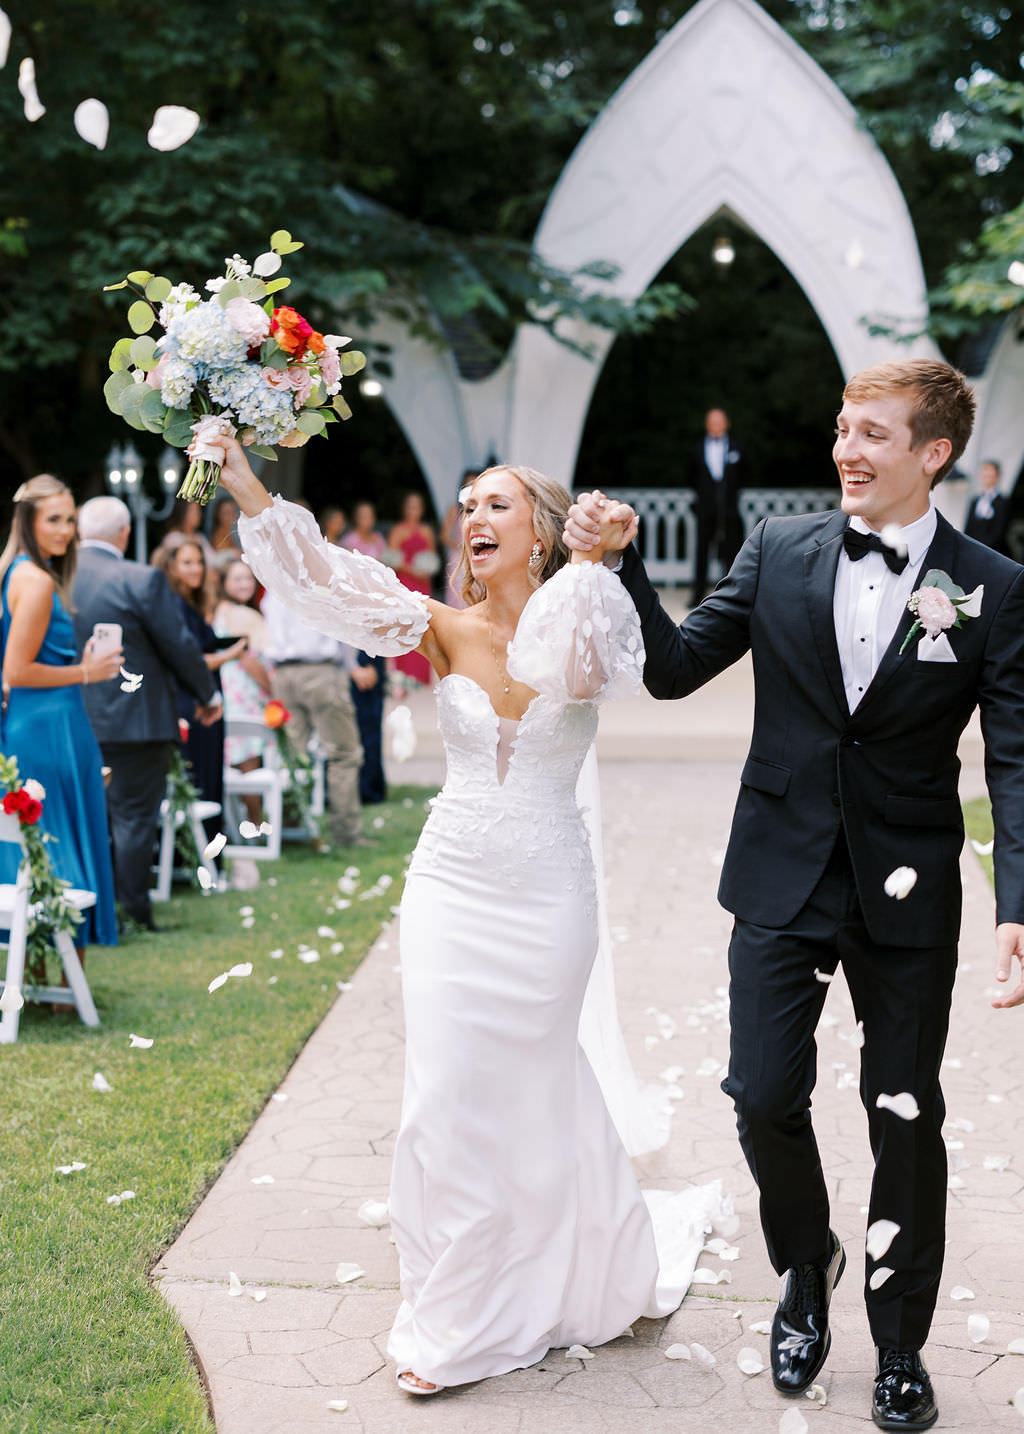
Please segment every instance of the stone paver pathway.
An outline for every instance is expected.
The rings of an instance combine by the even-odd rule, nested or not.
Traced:
[[[856,1090],[857,1054],[849,999],[840,977],[831,986],[821,1027],[815,1121],[834,1203],[833,1223],[846,1246],[849,1266],[833,1305],[834,1346],[821,1380],[828,1406],[781,1399],[766,1373],[745,1377],[735,1361],[747,1346],[767,1360],[767,1338],[750,1327],[772,1316],[778,1283],[763,1252],[753,1187],[736,1143],[731,1105],[717,1086],[727,1054],[725,951],[730,921],[713,900],[745,743],[746,679],[731,673],[705,702],[705,718],[675,727],[686,707],[637,701],[635,723],[620,714],[606,738],[602,776],[607,865],[623,1024],[636,1067],[650,1080],[679,1065],[685,1099],[677,1103],[670,1144],[637,1164],[644,1184],[668,1188],[720,1178],[736,1202],[738,1260],[701,1259],[724,1282],[696,1287],[670,1320],[646,1322],[584,1362],[555,1351],[540,1366],[417,1402],[397,1390],[383,1350],[397,1302],[396,1258],[387,1227],[371,1229],[357,1214],[364,1200],[385,1200],[401,1091],[402,1049],[397,926],[385,933],[303,1052],[232,1161],[153,1275],[189,1331],[208,1383],[219,1434],[421,1434],[622,1434],[696,1434],[710,1426],[731,1434],[775,1434],[787,1409],[798,1408],[812,1434],[863,1434],[868,1428],[873,1355],[862,1303],[864,1214],[870,1171],[865,1119]],[[1024,1172],[1021,1063],[1024,1013],[990,1010],[992,901],[986,882],[968,849],[964,939],[945,1074],[952,1180],[947,1261],[928,1358],[941,1405],[940,1430],[1024,1430],[1024,1419],[1008,1403],[1024,1382],[1024,1358],[1005,1353],[1009,1340],[1024,1337]],[[665,1358],[667,1346],[697,1342],[714,1353],[714,1367]],[[975,1344],[966,1328],[969,1314],[987,1315],[991,1332]],[[336,1282],[339,1261],[366,1271],[353,1283]],[[428,756],[401,776],[437,776]],[[964,775],[967,795],[982,789],[973,764]],[[427,697],[415,703],[418,726],[431,722]],[[677,1030],[665,1040],[655,1017],[667,1013]],[[247,1292],[231,1297],[228,1271],[236,1271]],[[957,1284],[975,1292],[971,1302],[949,1298]]]

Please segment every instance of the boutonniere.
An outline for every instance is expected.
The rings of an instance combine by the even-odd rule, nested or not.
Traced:
[[[945,634],[949,629],[962,627],[964,620],[980,615],[984,588],[980,585],[969,595],[942,570],[932,569],[925,574],[921,584],[909,597],[907,606],[916,618],[900,649],[900,656],[916,634],[922,634],[917,655],[923,660],[956,661]]]

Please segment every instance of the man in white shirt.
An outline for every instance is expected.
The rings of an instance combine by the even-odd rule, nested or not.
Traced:
[[[708,587],[708,567],[712,549],[717,554],[723,572],[729,568],[742,542],[742,524],[738,503],[739,496],[741,454],[731,434],[728,414],[717,406],[705,414],[705,435],[691,455],[689,479],[695,493],[697,526],[695,555],[695,577],[691,603],[694,607],[703,599]]]
[[[304,750],[314,731],[325,751],[328,827],[332,846],[343,847],[369,844],[363,834],[358,782],[362,751],[350,691],[350,674],[358,669],[355,650],[306,626],[274,594],[266,593],[260,606],[268,629],[265,659],[272,669],[272,694],[290,711],[289,734],[298,751]]]

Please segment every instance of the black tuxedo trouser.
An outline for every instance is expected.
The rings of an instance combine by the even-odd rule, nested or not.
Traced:
[[[151,919],[150,889],[152,884],[152,859],[161,803],[166,791],[166,779],[173,743],[166,741],[147,742],[103,742],[100,747],[104,762],[112,770],[107,791],[115,886],[117,897],[125,914],[142,924]]]
[[[714,485],[713,491],[702,495],[698,502],[695,559],[695,570],[693,599],[694,603],[702,599],[708,587],[708,570],[711,548],[715,544],[723,574],[730,568],[742,544],[742,525],[735,497],[727,495],[724,481]]]
[[[829,987],[814,977],[815,968],[832,974],[841,962],[865,1040],[861,1053],[860,1095],[867,1113],[874,1168],[868,1222],[886,1218],[901,1226],[888,1251],[877,1263],[866,1257],[865,1301],[875,1344],[913,1351],[924,1347],[933,1314],[944,1256],[947,1165],[941,1130],[945,1112],[939,1081],[957,958],[956,946],[913,948],[879,945],[869,938],[862,918],[845,839],[841,834],[830,862],[806,905],[788,926],[776,930],[736,920],[730,948],[731,1051],[729,1073],[721,1088],[734,1099],[741,1146],[760,1192],[761,1219],[770,1258],[779,1275],[797,1264],[822,1261],[829,1251],[829,1202],[809,1110],[816,1074],[815,1031]],[[875,1105],[878,1094],[913,1093],[920,1108],[919,1118],[909,1121]],[[878,1265],[895,1271],[877,1290],[871,1290],[867,1280]]]

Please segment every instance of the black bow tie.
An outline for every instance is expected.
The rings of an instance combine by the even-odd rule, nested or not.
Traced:
[[[870,552],[880,552],[889,570],[900,575],[907,566],[908,556],[906,552],[901,555],[894,549],[883,543],[876,533],[863,533],[848,526],[843,535],[844,550],[851,561],[855,562],[866,556]]]

